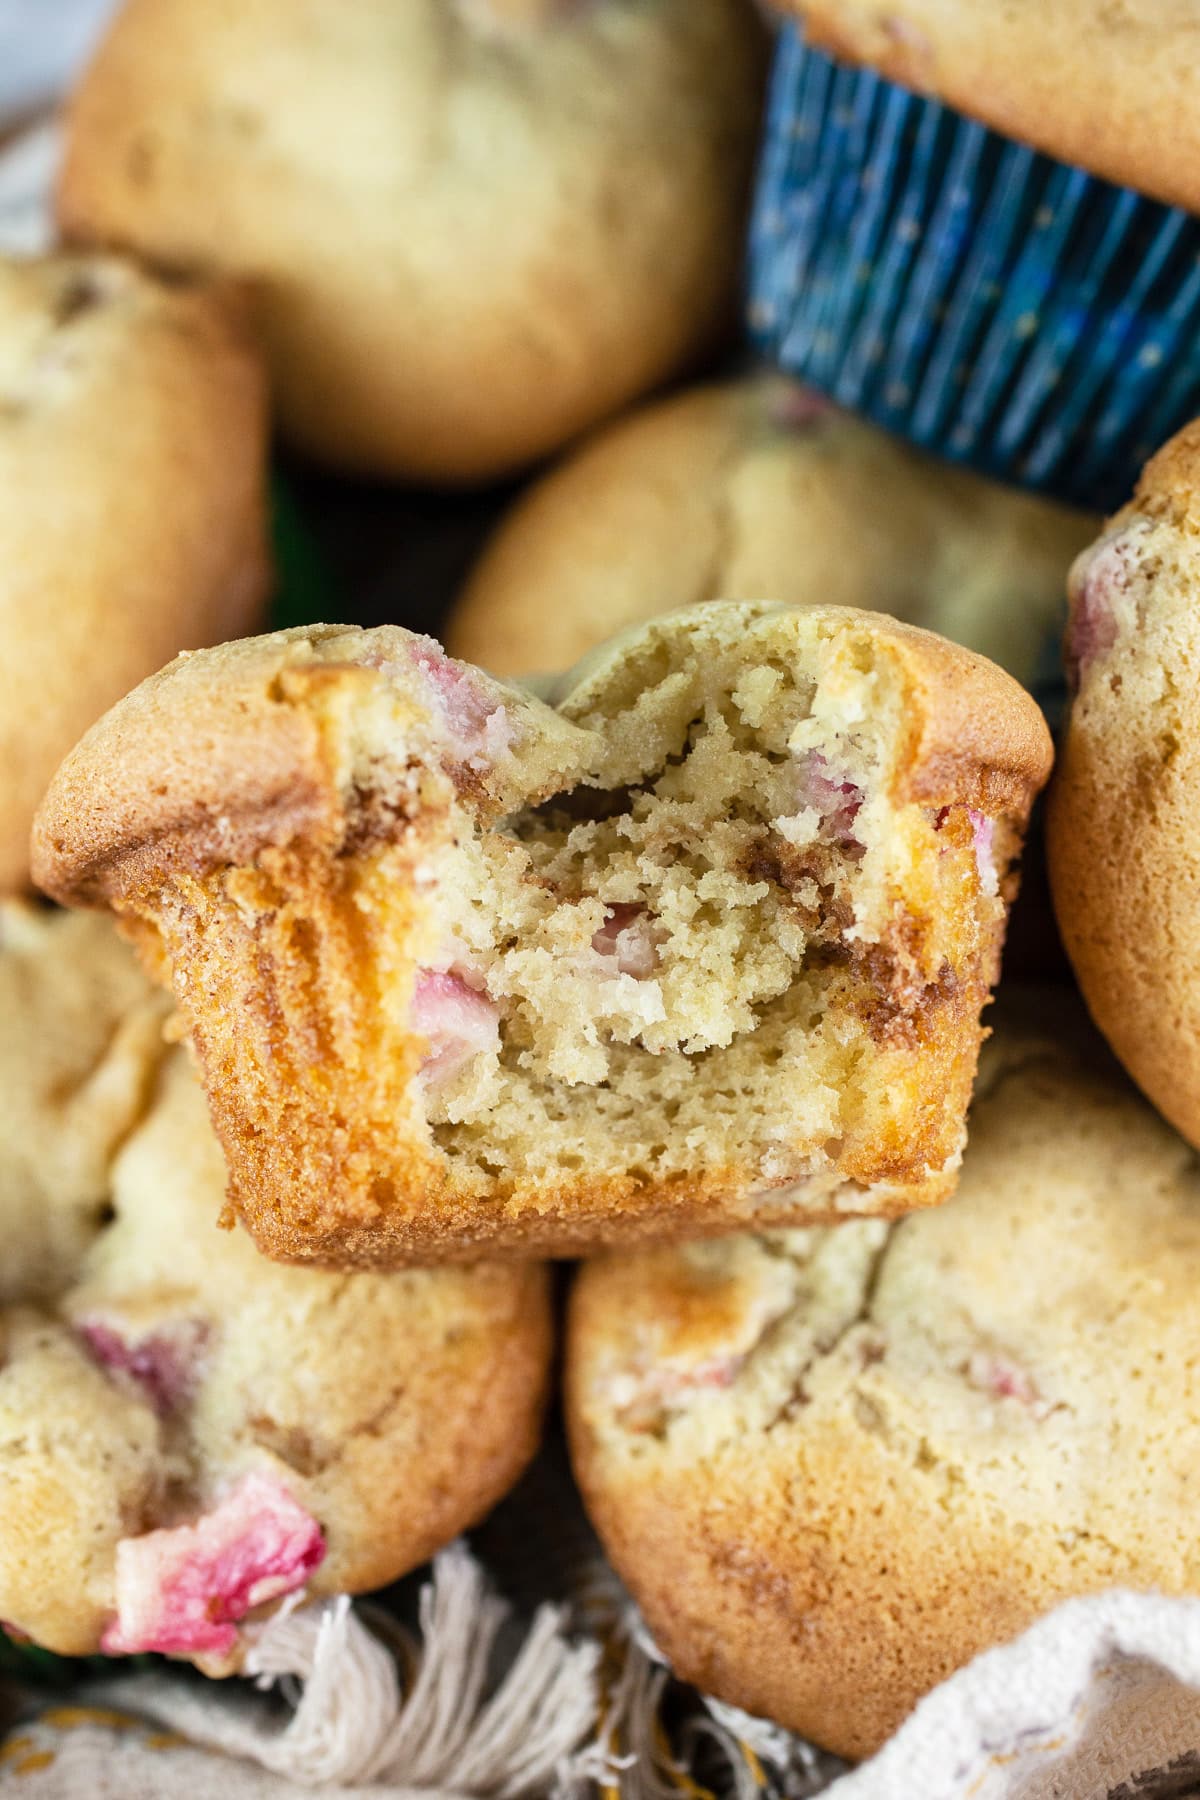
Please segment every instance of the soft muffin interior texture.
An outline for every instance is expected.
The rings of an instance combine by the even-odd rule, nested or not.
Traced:
[[[971,974],[987,979],[1005,908],[1000,886],[1015,840],[1004,824],[964,805],[933,807],[902,798],[902,771],[909,753],[902,668],[866,629],[811,635],[804,655],[771,654],[760,634],[703,639],[682,659],[666,635],[645,640],[616,675],[577,678],[559,705],[602,745],[592,769],[570,790],[486,823],[460,798],[427,846],[415,887],[426,898],[408,938],[413,958],[396,972],[393,1003],[427,1044],[413,1092],[433,1141],[454,1160],[488,1175],[547,1181],[610,1168],[653,1181],[695,1168],[757,1164],[766,1185],[797,1178],[797,1141],[815,1173],[898,1128],[888,1109],[911,1107],[911,1096],[879,1091],[877,1051],[890,1045],[916,1046]]]

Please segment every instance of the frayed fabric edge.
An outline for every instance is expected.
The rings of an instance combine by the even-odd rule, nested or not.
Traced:
[[[409,1678],[403,1682],[395,1650],[373,1632],[346,1598],[287,1606],[261,1625],[250,1628],[244,1671],[261,1688],[279,1688],[294,1709],[281,1728],[246,1691],[216,1714],[210,1694],[166,1673],[141,1673],[102,1682],[100,1698],[135,1710],[200,1746],[245,1759],[299,1785],[314,1787],[361,1786],[422,1800],[514,1800],[534,1793],[572,1799],[613,1774],[596,1727],[602,1711],[599,1675],[601,1648],[593,1639],[569,1637],[564,1607],[539,1606],[499,1684],[488,1689],[494,1646],[511,1613],[466,1547],[457,1543],[439,1554],[419,1600],[420,1644],[411,1650]]]

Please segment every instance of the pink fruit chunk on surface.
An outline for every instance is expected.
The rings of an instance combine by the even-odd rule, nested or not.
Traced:
[[[418,638],[413,649],[413,661],[421,671],[430,687],[447,731],[453,739],[456,752],[474,768],[488,767],[511,746],[513,733],[504,705],[498,705],[469,668],[450,659],[432,638]]]
[[[1136,530],[1128,527],[1099,543],[1074,564],[1070,578],[1071,614],[1063,650],[1070,684],[1076,689],[1089,668],[1104,659],[1116,645],[1120,627],[1118,604],[1127,591],[1137,555]]]
[[[653,1431],[665,1411],[705,1392],[719,1392],[729,1388],[746,1361],[748,1352],[709,1357],[690,1365],[664,1363],[651,1369],[629,1374],[618,1384],[615,1397],[622,1427],[635,1433]]]
[[[227,1655],[237,1641],[236,1623],[257,1606],[302,1588],[326,1553],[321,1528],[280,1483],[264,1474],[249,1474],[211,1511],[192,1524],[122,1540],[117,1547],[116,1620],[105,1630],[101,1647],[108,1654],[160,1653]]]
[[[175,1327],[131,1339],[126,1337],[110,1322],[84,1319],[78,1328],[92,1358],[107,1370],[132,1380],[159,1414],[165,1416],[177,1410],[191,1397],[201,1356],[210,1333],[203,1321],[183,1320]]]
[[[610,903],[604,923],[592,936],[591,946],[598,954],[613,959],[619,972],[640,979],[648,978],[659,966],[658,946],[661,933],[643,907],[632,903]]]
[[[418,974],[410,1016],[413,1029],[427,1039],[429,1048],[420,1072],[426,1081],[442,1082],[450,1077],[472,1057],[482,1052],[495,1052],[499,1047],[499,1009],[488,997],[455,972],[425,970]]]
[[[664,1366],[647,1375],[644,1382],[645,1391],[657,1399],[668,1399],[679,1394],[705,1390],[721,1390],[729,1388],[746,1360],[746,1352],[708,1358],[690,1366]]]

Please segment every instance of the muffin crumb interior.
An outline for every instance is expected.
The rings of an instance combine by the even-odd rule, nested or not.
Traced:
[[[418,1079],[431,1138],[457,1160],[547,1180],[612,1163],[650,1181],[703,1163],[713,1168],[755,1157],[770,1187],[773,1147],[808,1139],[815,1173],[841,1155],[848,1136],[864,1129],[863,1083],[874,1080],[879,1043],[923,1033],[939,1005],[953,1001],[964,940],[982,954],[1002,912],[994,821],[963,806],[933,808],[896,797],[906,749],[903,680],[864,635],[818,646],[808,659],[765,658],[752,641],[679,664],[651,647],[604,702],[610,716],[580,721],[599,730],[602,763],[571,789],[485,825],[460,795],[422,872],[433,901],[418,958],[397,976],[398,1003],[429,1045]]]

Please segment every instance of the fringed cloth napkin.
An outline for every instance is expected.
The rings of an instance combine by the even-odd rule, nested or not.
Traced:
[[[550,1453],[473,1541],[442,1552],[427,1575],[370,1604],[335,1601],[286,1609],[256,1630],[245,1680],[213,1684],[172,1665],[83,1679],[68,1700],[13,1687],[6,1696],[14,1722],[0,1748],[0,1792],[33,1800],[277,1800],[313,1794],[406,1800],[806,1800],[1157,1800],[1200,1794],[1200,1602],[1117,1592],[1067,1604],[1013,1643],[983,1656],[930,1695],[876,1758],[852,1771],[780,1729],[675,1684],[587,1530],[559,1455]]]

